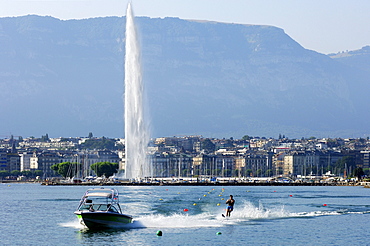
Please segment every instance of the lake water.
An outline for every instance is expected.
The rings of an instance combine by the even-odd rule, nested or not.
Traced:
[[[214,187],[210,186],[174,187],[163,186],[159,187],[133,187],[117,186],[124,212],[133,216],[135,220],[131,225],[119,230],[90,231],[82,227],[73,213],[82,195],[88,187],[76,186],[42,186],[38,184],[0,184],[0,196],[1,202],[0,245],[368,245],[370,234],[368,227],[370,219],[370,190],[362,187],[308,187],[240,186]],[[234,211],[230,218],[225,219],[220,215],[225,212],[225,202],[231,193],[236,201]],[[155,234],[159,229],[164,234],[160,237]]]

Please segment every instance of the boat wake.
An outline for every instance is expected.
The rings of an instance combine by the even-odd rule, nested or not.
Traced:
[[[232,218],[236,218],[240,220],[253,220],[258,219],[279,218],[286,218],[291,217],[291,213],[285,210],[284,206],[273,208],[266,209],[261,202],[258,207],[249,202],[244,202],[241,207],[237,208],[233,213],[232,211]]]
[[[79,229],[84,229],[85,227],[81,224],[80,223],[78,220],[73,220],[73,221],[62,223],[57,224],[62,227],[67,227]]]
[[[327,210],[329,209],[306,212],[293,212],[287,211],[283,205],[279,207],[271,208],[265,208],[261,202],[258,207],[249,202],[245,202],[241,208],[236,209],[232,214],[232,218],[240,220],[249,220],[268,219],[291,218],[316,217],[321,216],[342,215],[349,214],[363,214],[370,213],[370,211],[351,211],[347,209],[341,209]]]
[[[153,215],[145,216],[141,217],[134,221],[133,226],[143,227],[148,228],[158,228],[156,227],[165,228],[187,228],[210,227],[219,227],[223,224],[218,220],[215,219],[215,216],[205,213],[201,213],[203,214],[194,215],[174,214],[169,216],[161,215]]]
[[[261,220],[266,220],[313,217],[324,216],[328,216],[350,214],[363,214],[370,213],[370,211],[350,211],[346,209],[324,210],[296,212],[287,211],[283,205],[272,208],[265,208],[261,201],[257,206],[247,201],[242,204],[238,205],[232,213],[231,217],[224,218],[220,215],[225,211],[220,207],[212,211],[203,212],[198,214],[184,213],[175,213],[170,215],[158,214],[145,215],[134,218],[132,223],[122,225],[121,229],[159,228],[191,228],[214,227],[219,227],[243,223],[254,222]],[[73,221],[59,224],[61,226],[66,227],[70,227],[78,229],[87,229],[76,220]]]

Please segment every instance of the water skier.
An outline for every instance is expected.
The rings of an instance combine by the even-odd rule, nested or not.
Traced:
[[[226,217],[230,217],[230,215],[233,210],[233,208],[235,201],[233,198],[233,195],[230,195],[230,197],[226,202],[227,206],[228,204],[226,215]],[[223,217],[225,216],[223,215],[222,215]]]

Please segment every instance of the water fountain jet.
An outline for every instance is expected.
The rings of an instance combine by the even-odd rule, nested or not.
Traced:
[[[151,176],[151,169],[147,154],[147,148],[149,141],[149,128],[146,119],[143,106],[144,98],[144,85],[142,79],[140,52],[140,46],[138,40],[131,3],[129,3],[127,8],[126,17],[126,38],[125,53],[125,107],[125,157],[126,161],[125,170],[125,178],[130,179],[138,179]]]

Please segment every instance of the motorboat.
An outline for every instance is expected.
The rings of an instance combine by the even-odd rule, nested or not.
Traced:
[[[119,228],[123,227],[128,224],[132,223],[133,218],[129,215],[123,214],[121,208],[119,204],[119,195],[117,190],[113,188],[92,188],[87,190],[81,199],[77,209],[74,213],[76,214],[81,224],[85,226],[90,229],[109,228]]]

